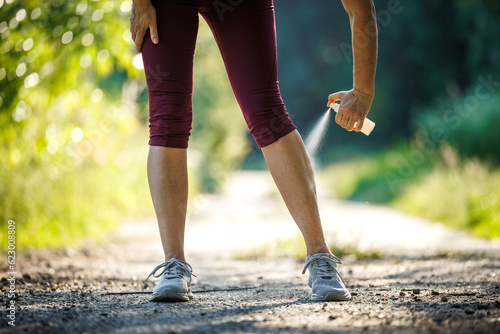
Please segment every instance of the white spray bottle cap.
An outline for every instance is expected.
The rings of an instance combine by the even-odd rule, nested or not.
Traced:
[[[371,133],[375,126],[375,123],[367,118],[365,118],[361,132],[368,136]],[[340,104],[336,103],[332,103],[328,106],[332,109],[337,113],[339,109]],[[354,126],[356,126],[357,122],[356,122]]]

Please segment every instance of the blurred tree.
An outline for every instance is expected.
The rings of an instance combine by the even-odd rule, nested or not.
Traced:
[[[126,208],[129,214],[145,211],[144,202],[136,206],[130,205],[137,197],[147,195],[147,188],[140,183],[145,180],[141,174],[132,168],[134,155],[143,153],[132,143],[145,140],[135,116],[138,110],[134,100],[141,89],[140,81],[125,81],[140,77],[140,71],[132,65],[134,54],[124,33],[130,4],[115,0],[103,2],[71,1],[2,1],[0,3],[0,102],[1,106],[0,119],[0,155],[2,159],[0,189],[2,226],[10,218],[17,222],[18,246],[55,246],[69,244],[88,234],[97,234],[116,223],[120,210]]]

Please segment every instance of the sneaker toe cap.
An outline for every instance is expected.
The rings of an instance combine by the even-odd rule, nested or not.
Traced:
[[[338,282],[322,281],[318,281],[313,284],[312,291],[313,295],[313,299],[320,300],[349,300],[351,296],[347,288],[343,286]]]
[[[177,284],[165,282],[164,284],[158,284],[153,290],[154,294],[155,293],[162,291],[167,290],[177,293],[187,293],[189,290],[187,285],[185,284]]]

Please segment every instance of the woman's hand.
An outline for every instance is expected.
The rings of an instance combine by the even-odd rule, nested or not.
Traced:
[[[347,91],[341,91],[329,95],[327,107],[331,105],[330,104],[340,100],[339,110],[336,116],[335,121],[344,128],[349,131],[355,130],[358,133],[363,127],[364,120],[370,109],[374,94],[370,95],[354,89]],[[357,127],[354,127],[355,123]]]
[[[142,49],[143,40],[147,30],[149,27],[150,31],[151,39],[154,44],[158,44],[159,39],[158,37],[157,24],[156,13],[155,9],[149,0],[136,0],[133,4],[131,14],[130,23],[131,21],[130,31],[132,35],[132,39],[135,43],[137,52],[140,53]]]

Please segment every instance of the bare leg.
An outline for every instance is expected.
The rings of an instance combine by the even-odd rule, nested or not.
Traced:
[[[185,261],[184,250],[184,235],[187,203],[188,189],[187,162],[186,149],[181,149],[156,146],[150,146],[147,165],[149,185],[154,207],[158,222],[160,234],[165,256],[165,261],[174,258]]]
[[[261,148],[270,171],[287,207],[302,233],[304,237],[307,249],[307,255],[312,255],[318,253],[331,253],[326,243],[322,228],[318,209],[314,176],[309,158],[307,154],[302,140],[298,132],[295,130],[264,148]]]

